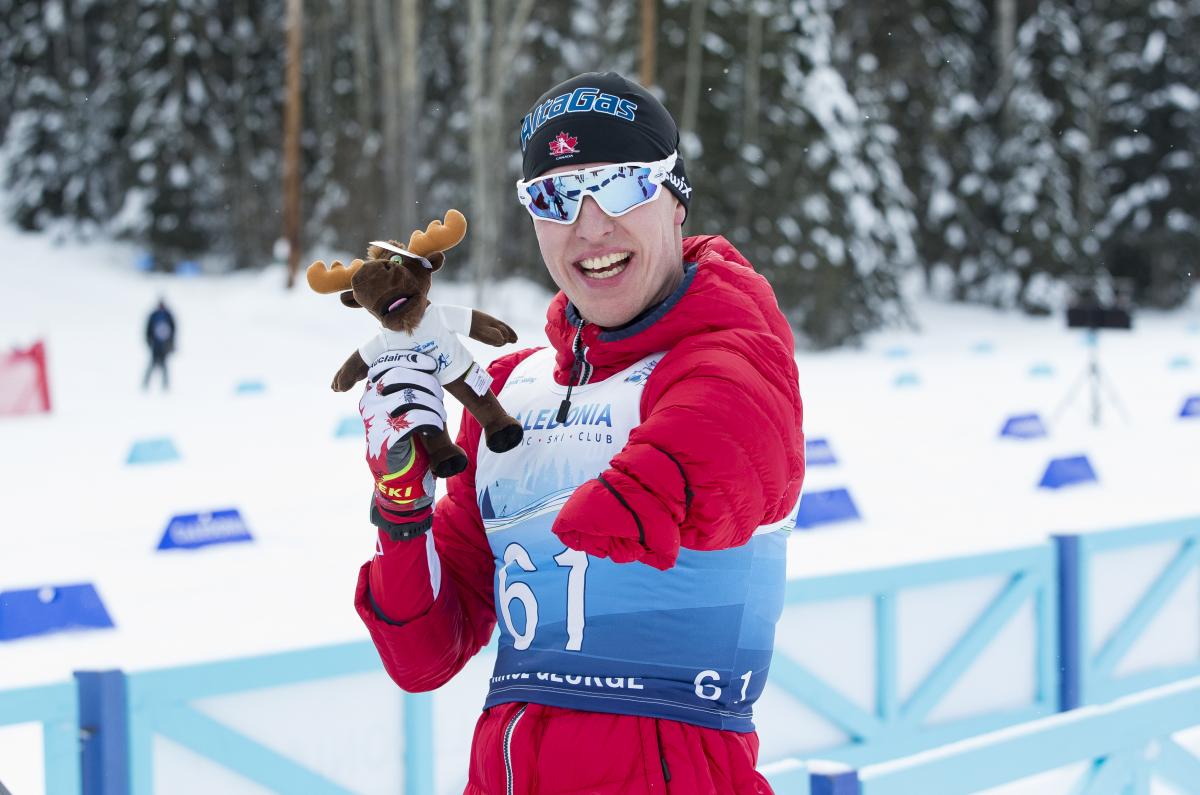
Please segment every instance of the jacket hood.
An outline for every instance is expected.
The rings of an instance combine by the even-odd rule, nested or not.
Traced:
[[[779,309],[774,293],[769,284],[723,236],[690,236],[683,240],[684,278],[676,292],[621,329],[605,330],[585,320],[581,343],[593,371],[590,381],[601,380],[651,354],[668,350],[687,337],[728,329],[741,329],[772,334],[782,340],[790,352],[794,347],[792,331]],[[555,380],[561,384],[568,383],[575,360],[573,346],[580,317],[561,290],[552,301],[547,314],[546,334],[556,352]]]

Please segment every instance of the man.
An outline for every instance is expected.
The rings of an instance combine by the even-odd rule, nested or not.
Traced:
[[[167,357],[173,352],[175,344],[176,325],[172,314],[167,307],[164,300],[160,298],[156,307],[148,317],[145,332],[145,338],[151,354],[151,360],[143,379],[143,390],[148,389],[153,372],[157,369],[161,372],[161,383],[164,391],[168,389]]]
[[[406,691],[432,690],[449,681],[500,627],[496,667],[474,740],[466,793],[770,793],[755,767],[758,745],[750,709],[763,688],[783,595],[785,542],[804,475],[802,417],[791,331],[764,279],[720,236],[681,237],[692,189],[676,150],[679,134],[667,110],[642,87],[613,73],[588,73],[556,86],[536,103],[521,125],[524,180],[518,184],[549,273],[561,290],[549,307],[546,330],[552,347],[514,353],[492,363],[493,389],[526,430],[522,446],[499,455],[480,445],[480,427],[465,415],[458,440],[472,462],[433,511],[389,500],[393,485],[376,492],[383,517],[377,554],[361,571],[356,603],[390,675]],[[360,406],[369,428],[420,413],[417,423],[438,422],[441,395],[418,369],[374,371]],[[378,482],[429,485],[404,429],[388,444],[367,453]],[[607,163],[645,177],[649,198],[638,186]],[[562,212],[547,199],[565,197]]]

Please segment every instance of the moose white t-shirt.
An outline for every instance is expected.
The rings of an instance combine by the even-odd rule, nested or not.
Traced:
[[[441,384],[448,384],[463,375],[473,363],[473,358],[459,339],[458,334],[469,336],[472,311],[469,307],[431,304],[427,306],[422,322],[411,333],[399,332],[381,328],[380,333],[373,337],[359,348],[359,353],[365,363],[369,366],[388,351],[409,350],[425,353],[437,361],[436,376]]]

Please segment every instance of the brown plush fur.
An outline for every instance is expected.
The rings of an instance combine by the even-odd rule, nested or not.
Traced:
[[[427,257],[434,269],[426,269],[418,259],[395,254],[378,246],[370,246],[365,261],[351,279],[351,289],[340,294],[341,303],[352,308],[365,308],[388,330],[411,333],[421,322],[429,304],[427,297],[434,273],[444,264],[444,253],[435,251]],[[465,382],[465,375],[444,387],[481,423],[489,449],[501,453],[516,446],[524,435],[520,424],[505,411],[490,389],[480,397]],[[466,455],[444,431],[420,436],[429,454],[431,469],[437,477],[449,477],[462,471],[467,465]],[[477,310],[472,310],[470,338],[498,347],[516,341],[517,337],[512,328],[498,319]],[[335,375],[332,386],[335,391],[347,391],[367,375],[368,365],[355,350]],[[407,299],[401,306],[389,312],[388,308],[401,296]]]
[[[436,251],[427,258],[433,266],[432,270],[426,269],[418,260],[398,255],[377,246],[370,246],[363,266],[355,273],[351,283],[351,290],[340,295],[342,302],[345,306],[366,308],[384,327],[394,331],[410,332],[418,326],[424,314],[433,274],[444,264],[444,254]],[[386,311],[388,306],[403,295],[409,299],[400,307],[390,313]],[[400,247],[404,246],[394,241],[388,241]]]

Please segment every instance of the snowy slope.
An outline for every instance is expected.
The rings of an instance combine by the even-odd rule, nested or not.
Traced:
[[[355,398],[330,392],[327,383],[343,359],[373,329],[369,317],[304,289],[284,292],[281,271],[179,280],[133,273],[133,251],[2,232],[0,251],[0,346],[47,339],[55,412],[47,417],[0,420],[0,590],[88,580],[96,583],[119,628],[5,643],[0,688],[63,680],[80,667],[146,668],[366,638],[350,603],[357,570],[373,549],[373,532],[365,521],[370,484],[358,438],[334,439],[338,420],[354,414]],[[849,486],[865,520],[792,536],[789,569],[796,576],[1030,544],[1055,531],[1102,528],[1200,513],[1200,421],[1175,418],[1186,394],[1200,394],[1199,311],[1138,316],[1136,332],[1103,336],[1103,362],[1131,418],[1127,425],[1106,405],[1108,420],[1100,432],[1087,425],[1087,394],[1082,392],[1044,441],[1000,441],[996,435],[1006,415],[1034,411],[1049,415],[1087,359],[1079,333],[1065,331],[1061,318],[1042,319],[917,301],[921,331],[874,334],[862,350],[799,355],[808,437],[827,437],[841,464],[811,468],[806,491]],[[172,513],[240,507],[257,541],[194,552],[155,553],[155,545]],[[141,392],[144,317],[162,293],[180,322],[171,393]],[[529,283],[511,282],[490,291],[486,308],[514,325],[524,345],[541,344],[546,292]],[[1101,484],[1048,493],[1034,488],[1049,457],[1089,453]],[[123,463],[134,439],[173,437],[183,461],[149,468]],[[471,290],[441,281],[434,298],[451,303],[471,303]],[[250,378],[266,384],[262,395],[235,395],[235,384]],[[896,388],[892,382],[904,371],[919,375],[920,385]],[[1052,378],[1030,377],[1035,362],[1054,367]],[[470,343],[481,358],[504,352]],[[1176,357],[1190,357],[1191,368],[1169,368]]]
[[[0,419],[0,589],[94,580],[119,629],[4,644],[0,688],[65,679],[78,667],[148,667],[366,638],[351,603],[358,568],[373,551],[374,534],[366,519],[371,480],[362,459],[361,438],[334,439],[339,419],[356,415],[356,396],[333,394],[327,385],[343,360],[375,327],[366,315],[306,289],[284,292],[282,271],[181,281],[130,273],[131,250],[53,244],[43,237],[8,235],[0,259],[0,340],[6,347],[46,338],[55,411],[49,417]],[[171,514],[235,506],[241,510],[257,542],[191,552],[155,553],[155,547]],[[180,324],[179,353],[172,360],[172,389],[168,395],[139,386],[147,361],[142,336],[146,315],[159,295],[164,293]],[[535,319],[547,296],[536,286],[513,282],[493,291],[493,308],[519,328],[523,340],[541,336]],[[129,467],[124,462],[134,439],[171,436],[182,455],[180,463]],[[262,380],[263,394],[234,395],[242,380]],[[469,291],[450,289],[439,300],[470,301]],[[495,351],[467,342],[481,358]]]

